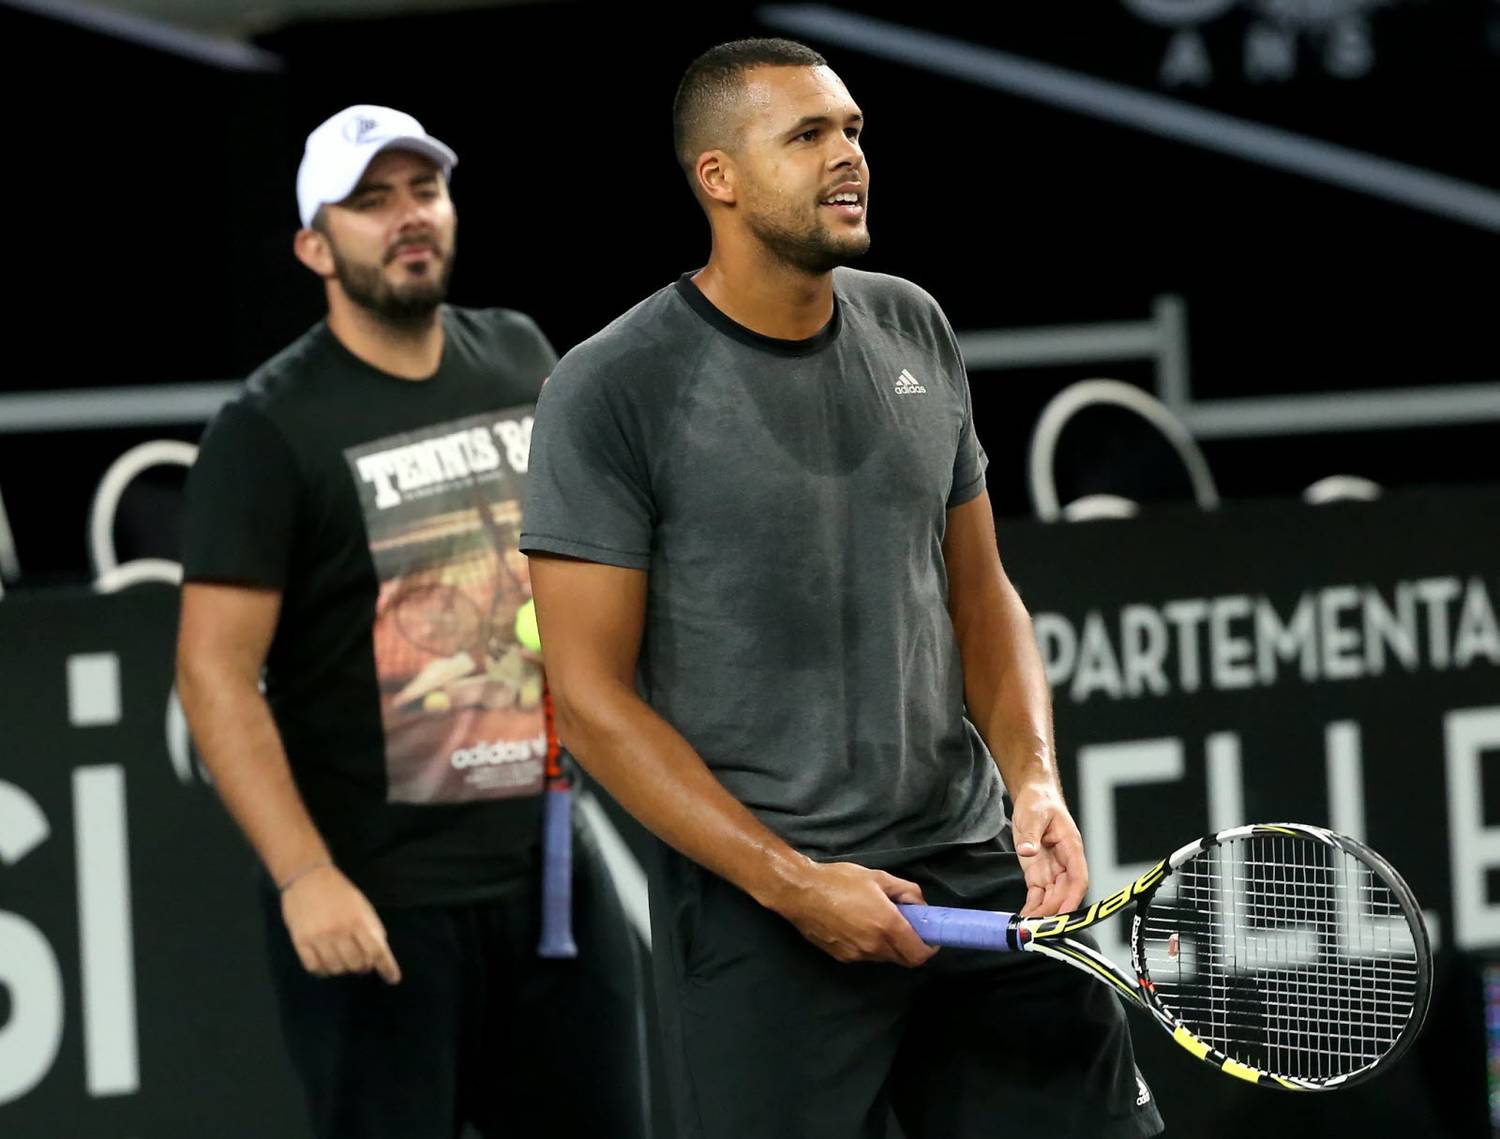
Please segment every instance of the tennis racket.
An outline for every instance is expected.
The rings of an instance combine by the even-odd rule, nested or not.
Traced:
[[[411,644],[424,651],[440,657],[452,656],[463,650],[476,648],[487,634],[488,625],[477,604],[458,587],[441,583],[426,583],[403,588],[393,604],[394,619],[397,630]]]
[[[575,958],[578,953],[572,930],[572,785],[563,762],[564,758],[556,733],[551,696],[543,683],[542,697],[547,745],[546,756],[542,846],[542,922],[537,952],[540,957],[560,959]],[[499,565],[515,594],[530,597],[529,589],[510,568],[505,559],[504,551],[517,545],[513,534],[509,540],[501,532],[487,503],[476,497],[476,506]],[[514,622],[515,609],[512,603],[506,610]]]
[[[1411,1045],[1421,1028],[1430,1001],[1432,965],[1428,934],[1414,894],[1387,861],[1357,840],[1310,825],[1265,823],[1228,829],[1185,845],[1121,889],[1078,912],[1025,919],[1013,913],[908,905],[899,907],[928,944],[1041,954],[1074,967],[1112,987],[1125,1001],[1146,1011],[1190,1054],[1230,1075],[1261,1086],[1298,1091],[1331,1091],[1366,1080],[1398,1059]],[[1114,916],[1134,902],[1131,940],[1132,977],[1094,948],[1069,936]]]
[[[514,535],[507,539],[480,487],[474,487],[470,496],[485,542],[456,559],[440,566],[437,580],[414,579],[402,586],[392,603],[395,628],[412,645],[435,656],[448,657],[467,650],[477,662],[488,656],[496,659],[505,651],[508,620],[513,618],[518,601],[530,592],[506,561],[506,551],[515,547]]]
[[[537,953],[543,958],[575,958],[578,953],[572,930],[572,784],[563,763],[563,754],[556,734],[550,692],[544,689],[543,701],[546,715],[547,753],[543,837],[542,926]]]

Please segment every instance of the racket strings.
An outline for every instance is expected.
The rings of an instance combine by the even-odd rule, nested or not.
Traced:
[[[375,643],[383,674],[410,676],[432,661],[466,651],[477,656],[484,644],[501,594],[497,553],[476,522],[472,508],[440,516],[409,534],[384,540],[376,551],[384,580],[377,603]]]
[[[1312,1080],[1336,1078],[1361,1070],[1391,1051],[1412,1017],[1422,983],[1418,951],[1399,895],[1369,866],[1350,852],[1301,836],[1253,834],[1206,850],[1169,876],[1142,917],[1139,950],[1160,1003],[1198,1037],[1241,1063],[1280,1075]]]
[[[406,574],[391,593],[390,614],[400,635],[416,648],[435,655],[446,656],[476,643],[484,630],[494,592],[494,558],[486,549],[434,566],[420,568]]]

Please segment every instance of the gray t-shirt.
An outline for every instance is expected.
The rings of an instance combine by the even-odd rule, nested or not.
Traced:
[[[900,278],[842,268],[834,271],[835,317],[808,341],[774,340],[743,328],[713,306],[687,276],[638,305],[560,360],[538,399],[520,548],[648,571],[648,602],[637,679],[642,696],[691,743],[724,786],[774,831],[808,855],[890,865],[949,844],[990,840],[1003,827],[1002,789],[994,763],[965,713],[961,664],[949,613],[942,547],[947,511],[982,492],[987,460],[975,436],[967,381],[955,337],[934,299]]]

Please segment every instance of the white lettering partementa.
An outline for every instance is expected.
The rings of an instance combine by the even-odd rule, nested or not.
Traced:
[[[1195,692],[1203,688],[1223,691],[1272,686],[1288,677],[1310,684],[1380,676],[1389,671],[1456,670],[1500,663],[1500,630],[1490,589],[1483,578],[1436,577],[1399,582],[1387,590],[1368,585],[1336,584],[1303,592],[1290,607],[1266,597],[1245,594],[1176,599],[1159,604],[1126,604],[1115,613],[1092,608],[1079,621],[1054,611],[1034,615],[1036,635],[1051,686],[1076,704],[1097,695],[1115,700]]]

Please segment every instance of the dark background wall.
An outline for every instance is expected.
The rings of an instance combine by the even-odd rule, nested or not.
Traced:
[[[24,567],[20,590],[86,579],[85,508],[104,469],[125,448],[148,438],[196,439],[202,423],[49,432],[4,430],[9,395],[240,378],[322,315],[318,285],[291,257],[294,173],[306,131],[349,102],[386,102],[411,111],[462,155],[453,186],[462,219],[454,302],[526,309],[564,349],[706,257],[706,230],[670,157],[668,107],[681,68],[714,41],[772,30],[753,6],[731,2],[689,11],[643,5],[546,3],[446,14],[297,24],[258,37],[258,66],[231,70],[0,4],[5,132],[6,363],[0,370],[0,483]],[[1497,224],[1448,217],[816,39],[866,110],[874,200],[869,268],[907,276],[935,293],[959,331],[1145,319],[1158,296],[1183,298],[1194,396],[1227,401],[1341,391],[1352,406],[1392,390],[1497,384],[1494,271]],[[1500,90],[1500,5],[1488,0],[1096,0],[1086,3],[1011,0],[1003,5],[841,5],[1164,98],[1464,181],[1486,202],[1500,192],[1491,116]],[[1322,768],[1305,764],[1325,721],[1367,714],[1385,756],[1372,774],[1371,841],[1423,877],[1413,882],[1442,909],[1447,884],[1440,796],[1427,784],[1417,819],[1403,781],[1434,770],[1437,716],[1416,720],[1414,754],[1396,753],[1378,719],[1449,691],[1417,675],[1353,701],[1313,696],[1295,743],[1263,705],[1165,709],[1059,705],[1060,736],[1077,743],[1160,732],[1190,739],[1244,722],[1252,746],[1320,787]],[[1454,425],[1207,437],[1202,444],[1226,499],[1289,498],[1318,476],[1349,471],[1400,488],[1498,482],[1499,396]],[[1034,604],[1082,612],[1093,595],[1068,581],[1115,560],[1078,534],[1025,526],[1024,453],[1040,408],[1070,380],[1102,374],[1151,387],[1149,365],[1125,361],[971,371],[980,434],[992,458],[990,489],[1014,572]],[[1432,1108],[1452,1135],[1483,1132],[1478,958],[1445,957],[1436,1024],[1402,1078],[1413,1113]],[[1060,460],[1068,489],[1183,495],[1181,469],[1160,444],[1121,419],[1070,428]],[[134,487],[122,512],[121,553],[170,553],[171,475]],[[89,758],[55,753],[41,736],[22,765],[12,731],[0,739],[0,780],[46,771],[49,816],[68,817],[61,768]],[[1472,544],[1440,549],[1410,573],[1496,575],[1496,544],[1477,520]],[[1264,530],[1296,588],[1374,575],[1325,566],[1272,526]],[[26,885],[9,878],[4,907],[29,914],[70,878],[67,865],[33,862]],[[1203,822],[1197,804],[1172,816],[1137,814],[1131,858]],[[1168,566],[1215,549],[1222,533],[1211,525],[1152,555]],[[1261,568],[1242,541],[1221,559],[1221,593],[1256,590],[1231,572]],[[1489,700],[1488,671],[1466,673],[1452,707]],[[73,1037],[52,1087],[62,1103],[77,1090]],[[77,634],[134,628],[106,605]],[[217,808],[201,802],[203,825],[238,855]],[[1274,789],[1266,767],[1250,766],[1249,804]],[[11,694],[18,715],[43,706],[24,685]],[[1158,575],[1138,558],[1140,601]],[[1399,514],[1374,513],[1371,532],[1389,532]],[[47,935],[68,946],[74,932],[62,918]],[[140,723],[159,730],[155,694]]]
[[[462,156],[453,184],[462,222],[454,301],[522,307],[565,349],[706,256],[706,230],[670,157],[668,113],[677,75],[699,49],[728,37],[769,32],[764,11],[733,2],[677,14],[631,5],[545,3],[457,13],[292,25],[256,40],[276,69],[230,71],[3,7],[0,34],[40,70],[8,72],[9,136],[10,364],[0,376],[0,393],[239,378],[321,315],[320,290],[291,255],[294,171],[307,130],[351,101],[387,102],[411,111]],[[816,39],[867,111],[875,242],[865,267],[911,277],[937,295],[959,331],[1144,318],[1158,295],[1185,301],[1194,397],[1215,399],[1494,383],[1492,226],[1459,221]],[[1500,181],[1484,125],[1500,84],[1494,3],[1204,3],[1194,0],[894,8],[885,15],[1012,54],[1492,188]],[[1494,481],[1498,412],[1449,426],[1205,439],[1207,457],[1226,497],[1286,495],[1331,472],[1359,473],[1389,485]],[[0,483],[30,581],[83,576],[83,510],[104,466],[131,443],[150,437],[196,438],[200,423],[155,428],[0,435]],[[980,433],[992,457],[991,494],[1002,517],[1026,514],[1024,451],[1040,407],[1070,379],[1103,374],[1150,386],[1149,368],[1124,362],[972,372]],[[1080,424],[1060,456],[1072,489],[1180,493],[1185,481],[1165,450],[1104,420],[1092,430]],[[1279,35],[1280,76],[1268,76],[1251,45]],[[1174,79],[1162,68],[1188,48],[1199,69]]]

